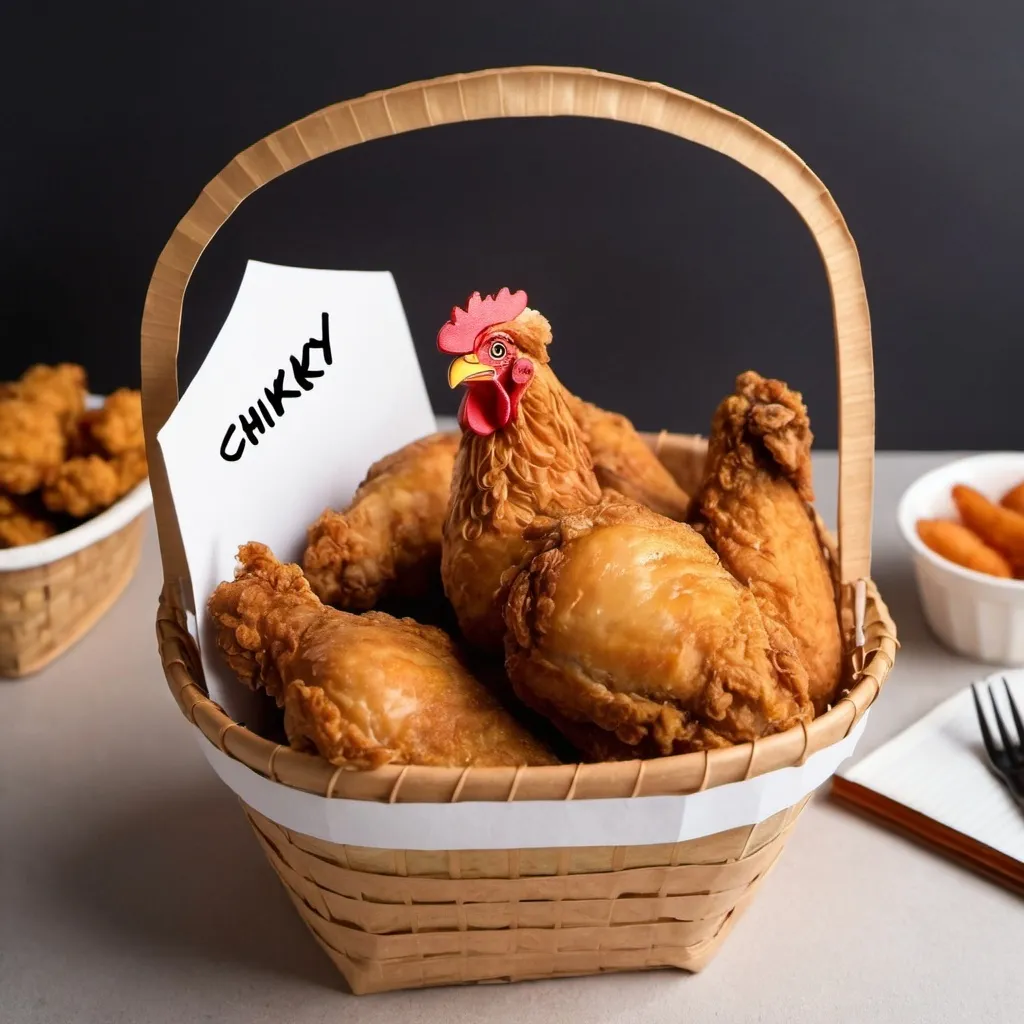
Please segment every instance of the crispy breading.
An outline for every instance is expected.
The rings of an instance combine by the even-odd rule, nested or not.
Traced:
[[[595,474],[601,486],[615,491],[675,520],[682,521],[686,519],[690,499],[638,433],[629,419],[619,413],[609,412],[570,394],[569,405],[593,460]]]
[[[53,366],[38,364],[31,367],[16,381],[0,385],[0,397],[18,398],[44,407],[56,415],[64,429],[70,433],[76,420],[83,412],[87,395],[87,381],[84,369],[76,364],[63,363]]]
[[[121,387],[106,398],[102,407],[87,414],[87,428],[91,436],[102,451],[109,456],[120,455],[130,451],[143,451],[145,446],[142,415],[141,394],[136,390]]]
[[[110,460],[97,455],[73,457],[61,464],[48,480],[42,491],[43,502],[50,511],[66,513],[76,518],[85,518],[108,508],[144,479],[148,470],[144,452],[137,449],[131,449]]]
[[[532,737],[467,669],[450,637],[439,629],[378,612],[356,615],[321,604],[297,565],[281,565],[263,544],[249,543],[239,550],[240,566],[233,581],[219,584],[207,606],[217,629],[217,643],[238,678],[251,687],[265,689],[285,710],[285,729],[294,748],[314,748],[332,764],[371,769],[388,762],[440,766],[557,764],[556,759]]]
[[[0,549],[21,546],[39,542],[56,534],[56,526],[28,501],[14,498],[0,492]]]
[[[62,464],[66,449],[64,432],[57,414],[49,407],[18,398],[0,398],[0,488],[11,494],[22,495],[36,490]]]
[[[316,595],[326,603],[348,610],[368,610],[385,597],[420,597],[440,582],[441,540],[459,434],[439,433],[414,441],[374,464],[346,508],[340,511],[327,510],[308,528],[302,567]]]
[[[810,448],[813,437],[801,395],[780,382],[749,371],[736,378],[735,393],[723,400],[713,417],[703,484],[694,504],[696,521],[730,573],[750,588],[765,619],[779,623],[791,632],[809,676],[810,693],[819,714],[834,697],[842,677],[842,643],[833,581],[822,548],[822,541],[810,506],[813,496]]]
[[[76,518],[84,518],[108,507],[116,501],[120,493],[117,471],[111,462],[96,455],[70,458],[60,466],[48,481],[42,492],[43,500],[47,508],[53,512],[63,512]]]
[[[140,393],[123,387],[109,395],[101,408],[86,411],[79,417],[70,444],[72,455],[47,476],[42,494],[46,507],[54,512],[63,512],[77,518],[84,518],[104,510],[126,494],[146,477],[148,470],[144,444]]]

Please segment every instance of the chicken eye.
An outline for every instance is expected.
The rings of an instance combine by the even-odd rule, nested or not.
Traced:
[[[500,360],[505,357],[507,350],[505,345],[501,341],[496,341],[491,344],[489,351],[490,357],[495,360]]]

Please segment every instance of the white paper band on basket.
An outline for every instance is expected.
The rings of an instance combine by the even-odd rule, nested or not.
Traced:
[[[246,804],[284,828],[334,843],[399,850],[466,850],[539,848],[581,846],[645,845],[683,841],[757,823],[797,803],[834,774],[839,765],[852,754],[867,721],[867,711],[845,739],[810,756],[803,765],[780,769],[754,778],[683,796],[547,801],[439,803],[384,803],[323,797],[295,790],[269,780],[223,753],[195,729],[201,748],[219,776]]]

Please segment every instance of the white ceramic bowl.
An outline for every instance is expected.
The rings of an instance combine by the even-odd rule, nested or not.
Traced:
[[[958,483],[969,485],[996,502],[1007,490],[1024,480],[1024,453],[1007,452],[979,455],[951,462],[920,477],[903,495],[898,510],[898,524],[912,551],[919,594],[926,619],[939,639],[957,652],[982,661],[1003,665],[1024,666],[1024,581],[1001,579],[960,567],[931,551],[917,536],[916,522],[928,518],[959,518],[950,491]]]

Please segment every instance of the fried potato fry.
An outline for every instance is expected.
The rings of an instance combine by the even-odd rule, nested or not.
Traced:
[[[942,557],[963,567],[979,572],[1004,578],[1012,578],[1013,574],[1010,564],[999,552],[990,547],[968,528],[955,521],[937,520],[919,520],[917,524],[918,534],[927,547]]]
[[[1006,493],[1001,500],[1000,504],[1004,507],[1020,514],[1024,514],[1024,480],[1022,482]]]
[[[1018,572],[1024,565],[1024,515],[993,503],[978,491],[965,485],[959,484],[952,489],[952,496],[964,524],[989,546],[1001,553]]]

